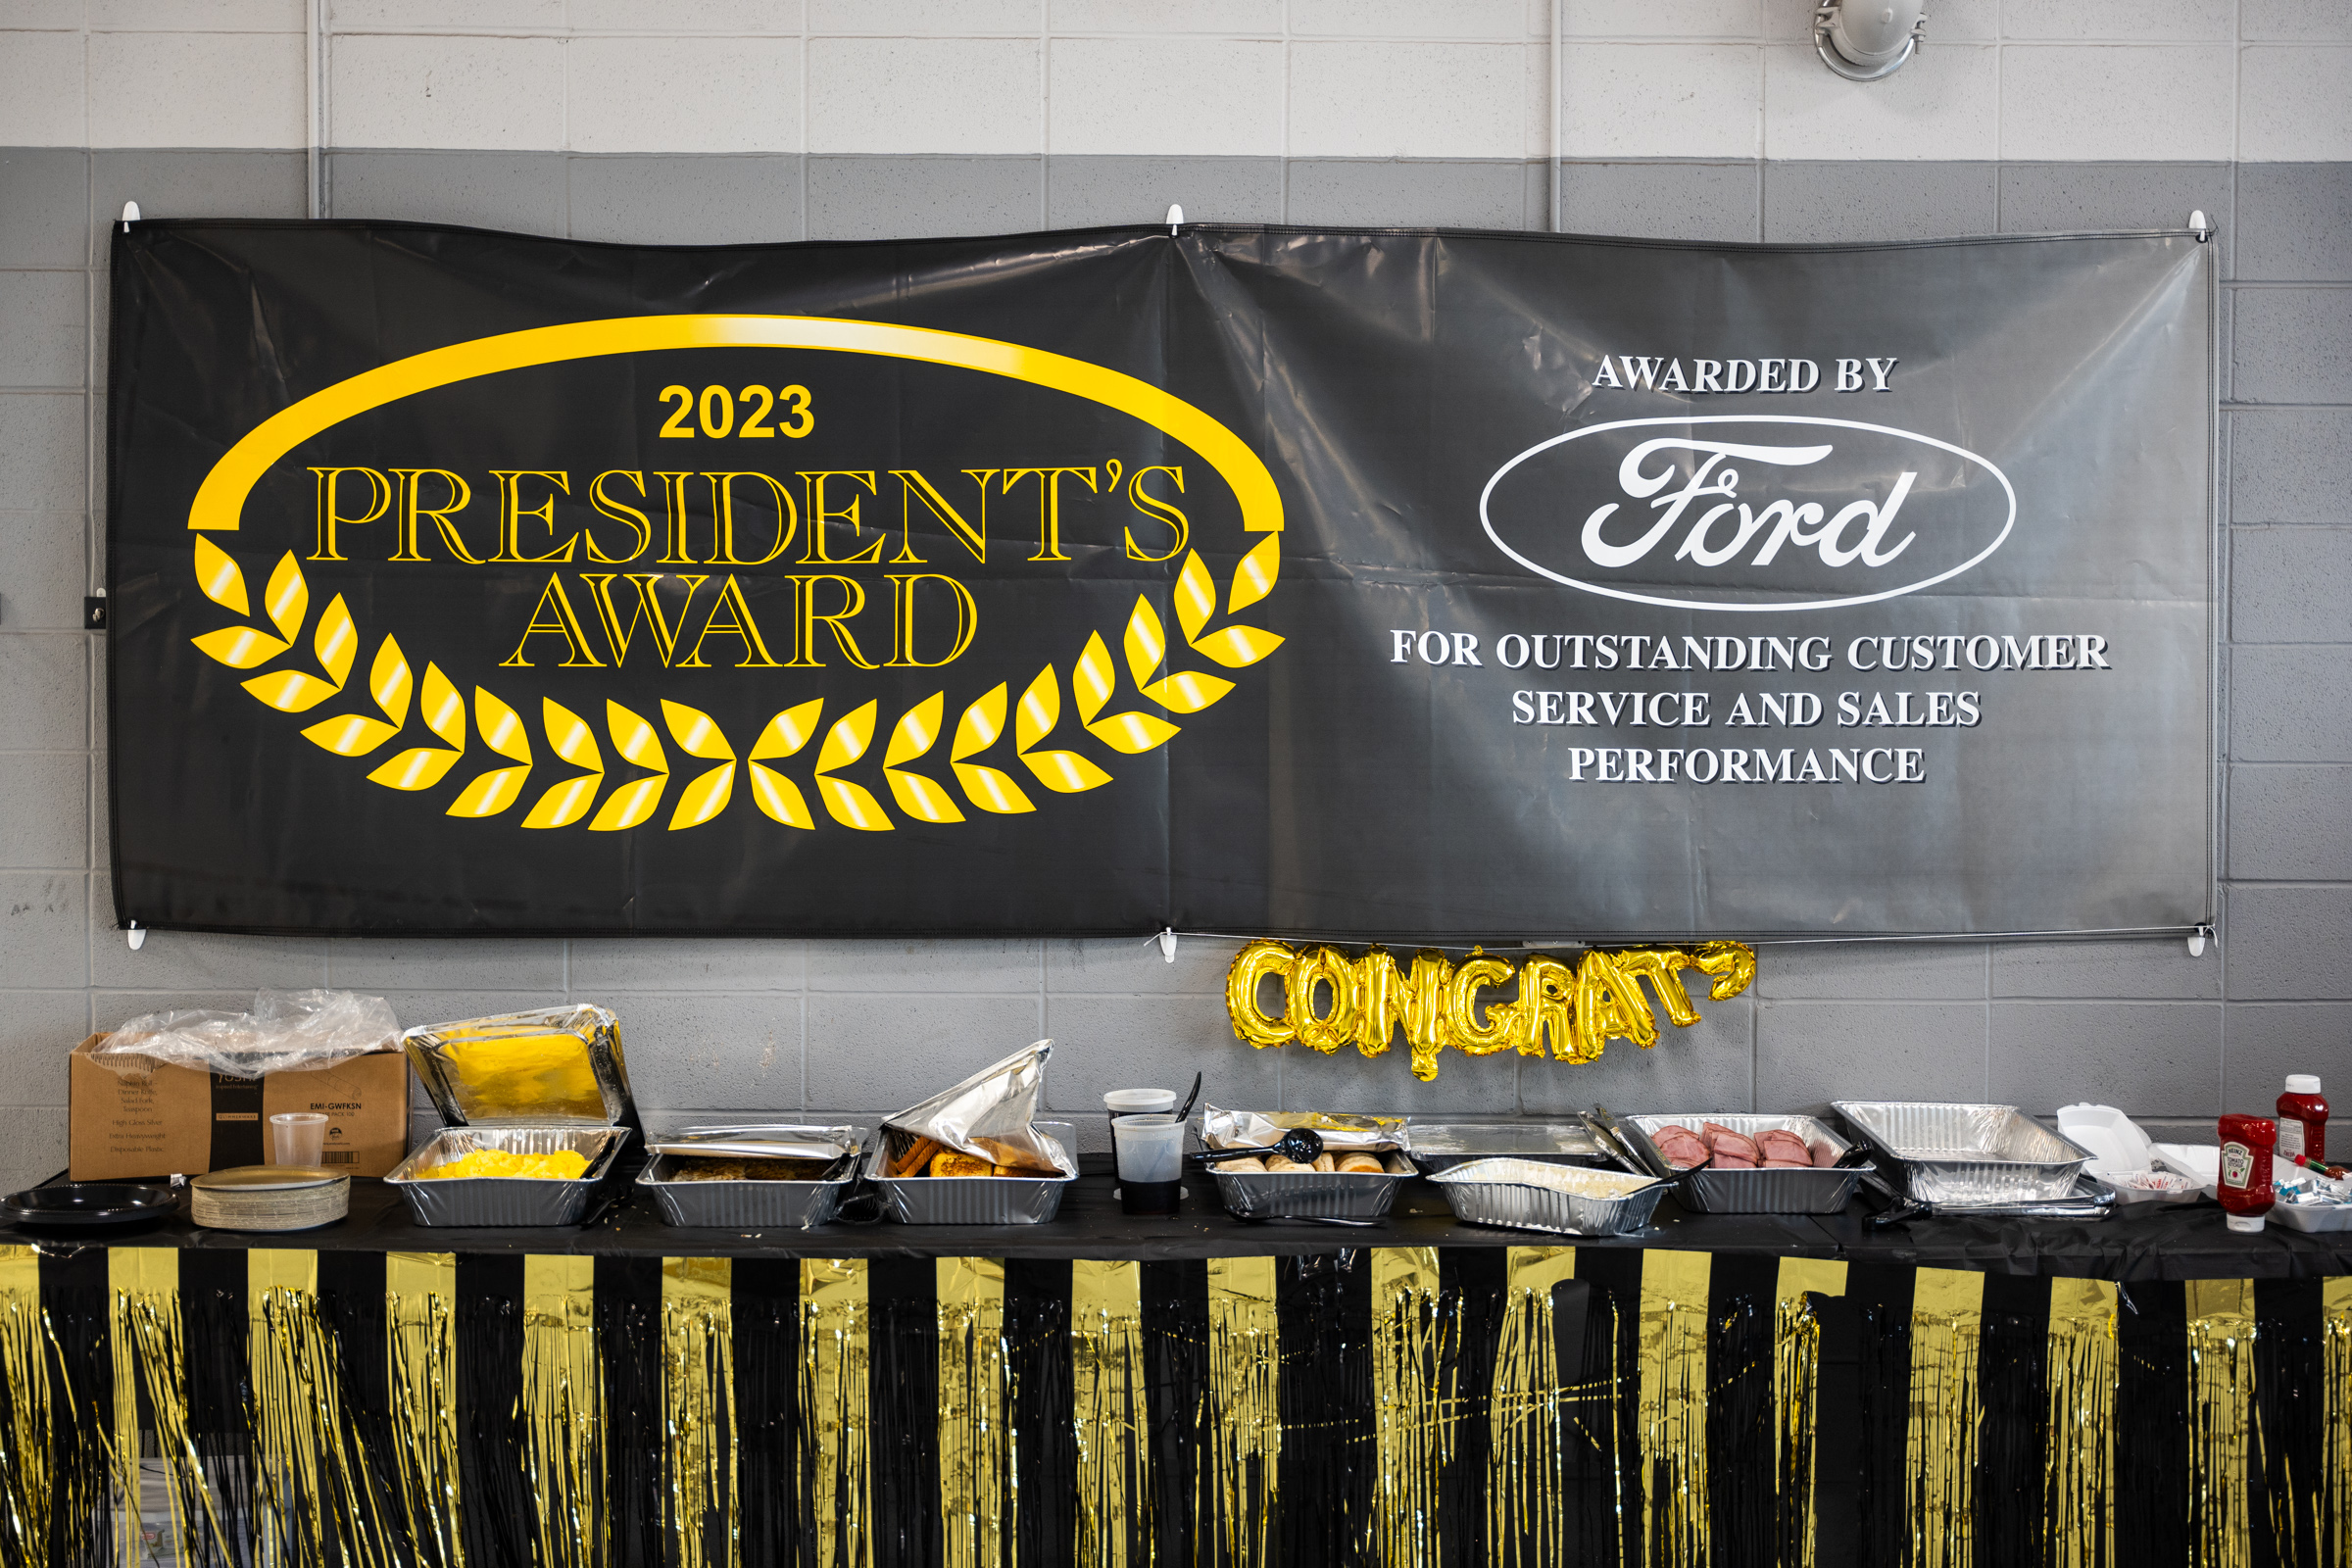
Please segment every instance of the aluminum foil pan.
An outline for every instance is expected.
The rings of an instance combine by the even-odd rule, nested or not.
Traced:
[[[1900,1199],[1893,1187],[1875,1171],[1866,1172],[1866,1183],[1893,1202],[1893,1206],[1870,1218],[1873,1229],[1919,1217],[1988,1218],[2045,1218],[2094,1222],[2108,1218],[2118,1206],[2116,1189],[2086,1171],[2079,1176],[2067,1193],[2059,1198],[1948,1203]]]
[[[1543,1163],[1596,1167],[1606,1167],[1610,1158],[1589,1129],[1580,1123],[1558,1122],[1495,1121],[1491,1122],[1412,1123],[1410,1130],[1411,1156],[1415,1165],[1426,1175],[1476,1159],[1510,1155]]]
[[[2070,1200],[2091,1152],[2043,1127],[2008,1105],[1899,1102],[1834,1102],[1834,1106],[1862,1136],[1895,1163],[1911,1200],[1944,1206],[2006,1205]]]
[[[623,1121],[631,1102],[616,1016],[603,1008],[579,1004],[409,1029],[401,1038],[405,1051],[447,1126],[602,1126]]]
[[[867,1178],[882,1195],[886,1214],[901,1223],[926,1225],[1010,1225],[1043,1223],[1054,1219],[1067,1187],[1076,1179],[1074,1171],[1056,1178],[982,1177],[884,1177],[881,1173],[887,1141],[879,1138],[866,1157]],[[1075,1164],[1066,1151],[1074,1144],[1076,1128],[1065,1122],[1040,1121],[1029,1125],[1062,1157],[1055,1163]]]
[[[383,1180],[400,1192],[418,1225],[482,1227],[577,1225],[585,1217],[604,1177],[631,1136],[627,1129],[612,1127],[445,1128],[395,1167]],[[483,1149],[534,1154],[575,1150],[589,1157],[587,1172],[577,1179],[458,1177],[428,1180],[419,1172]]]
[[[1593,1237],[1628,1236],[1647,1226],[1660,1200],[1671,1190],[1672,1183],[1616,1172],[1585,1171],[1503,1156],[1462,1164],[1432,1178],[1461,1222]],[[1628,1188],[1615,1196],[1579,1193],[1566,1188],[1587,1183]]]
[[[812,1181],[681,1181],[674,1179],[677,1157],[662,1153],[647,1163],[635,1181],[638,1189],[652,1199],[666,1225],[686,1227],[709,1227],[752,1230],[808,1228],[829,1223],[837,1213],[841,1200],[856,1183],[856,1164],[847,1164],[837,1178]]]
[[[1834,1213],[1842,1211],[1857,1191],[1862,1172],[1858,1168],[1817,1168],[1802,1170],[1690,1170],[1681,1175],[1678,1201],[1691,1211],[1709,1213]],[[1793,1132],[1812,1149],[1827,1143],[1834,1157],[1843,1155],[1852,1147],[1823,1122],[1811,1116],[1736,1113],[1711,1113],[1703,1115],[1639,1115],[1626,1118],[1654,1139],[1660,1127],[1679,1124],[1696,1133],[1701,1122],[1711,1122],[1750,1138],[1773,1128]]]
[[[1298,1219],[1377,1220],[1389,1213],[1399,1186],[1415,1174],[1412,1164],[1401,1154],[1392,1151],[1385,1155],[1386,1174],[1330,1172],[1300,1173],[1233,1172],[1218,1166],[1209,1167],[1228,1213],[1245,1220]]]
[[[930,1139],[948,1150],[984,1157],[1004,1166],[1055,1167],[1071,1178],[1077,1174],[1072,1138],[1040,1140],[1033,1137],[1034,1118],[1054,1042],[1040,1040],[920,1103],[886,1118],[878,1144],[887,1145],[889,1132],[903,1133],[907,1141]]]

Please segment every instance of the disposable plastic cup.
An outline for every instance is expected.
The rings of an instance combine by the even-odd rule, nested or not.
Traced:
[[[1122,1115],[1112,1122],[1122,1211],[1129,1214],[1172,1214],[1177,1211],[1181,1191],[1182,1160],[1185,1125],[1169,1112]]]
[[[1173,1091],[1159,1089],[1136,1088],[1106,1092],[1103,1099],[1108,1120],[1113,1124],[1124,1115],[1173,1111],[1178,1099]]]
[[[313,1112],[289,1112],[270,1115],[271,1153],[270,1164],[280,1166],[318,1167],[322,1163],[324,1137],[328,1118],[325,1114]]]

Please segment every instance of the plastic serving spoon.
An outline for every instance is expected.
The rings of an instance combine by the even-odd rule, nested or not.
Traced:
[[[1195,1165],[1208,1165],[1245,1157],[1280,1156],[1301,1164],[1311,1164],[1324,1151],[1323,1141],[1319,1133],[1311,1129],[1300,1128],[1287,1131],[1274,1145],[1262,1148],[1208,1150],[1193,1153],[1188,1157]]]
[[[1188,1118],[1193,1105],[1198,1100],[1205,1073],[1197,1071],[1195,1082],[1183,1104],[1176,1113],[1176,1119],[1181,1123]]]

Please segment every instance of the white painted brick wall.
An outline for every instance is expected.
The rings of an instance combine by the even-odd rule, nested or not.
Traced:
[[[329,0],[329,144],[348,147],[717,153],[1232,155],[1393,159],[1545,157],[1552,149],[1550,0]],[[2352,157],[2352,7],[2341,0],[1936,0],[1923,57],[1886,83],[1863,87],[1834,79],[1810,55],[1808,0],[1564,0],[1558,150],[1570,160],[1682,158],[2297,161]],[[0,146],[301,147],[307,138],[303,0],[11,0],[0,8]]]
[[[1054,151],[1135,155],[1279,156],[1283,149],[1285,50],[1279,42],[1252,38],[1167,36],[1055,38],[1051,45],[1049,87],[1051,147]]]

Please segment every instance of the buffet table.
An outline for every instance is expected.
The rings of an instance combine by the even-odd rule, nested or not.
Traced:
[[[1874,1232],[1863,1216],[1703,1216],[1665,1205],[1642,1236],[1592,1242],[1457,1225],[1421,1183],[1378,1225],[1234,1222],[1203,1186],[1168,1220],[1122,1217],[1107,1175],[1086,1174],[1052,1224],[1013,1228],[852,1226],[770,1234],[674,1231],[627,1202],[571,1231],[419,1229],[381,1184],[358,1182],[345,1222],[280,1238],[166,1225],[108,1247],[0,1234],[1,1559],[98,1561],[148,1529],[274,1537],[287,1562],[593,1564],[1373,1563],[2328,1562],[2352,1542],[2352,1236],[2230,1235],[2211,1205],[2126,1212],[2099,1224],[1925,1219]],[[109,1496],[141,1435],[172,1501],[140,1517]]]

